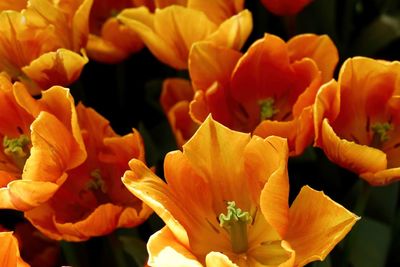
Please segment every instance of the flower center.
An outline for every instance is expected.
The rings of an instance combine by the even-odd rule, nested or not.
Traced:
[[[279,112],[279,109],[275,109],[274,106],[274,102],[275,102],[273,98],[266,98],[268,99],[261,100],[257,103],[260,107],[260,118],[261,122],[263,120],[270,119],[276,114]]]
[[[92,178],[86,184],[86,188],[87,190],[96,191],[100,190],[101,192],[106,193],[107,191],[107,187],[103,179],[102,178],[101,173],[99,169],[94,169],[90,174],[90,175]]]
[[[246,252],[248,248],[247,225],[252,221],[252,217],[250,216],[249,212],[244,212],[239,208],[237,208],[234,201],[227,202],[228,206],[227,207],[227,213],[226,215],[222,213],[219,216],[220,226],[227,230],[230,235],[232,248],[233,252],[237,253],[241,253]]]
[[[24,166],[27,159],[30,155],[30,149],[29,147],[30,141],[29,137],[23,134],[16,138],[10,138],[4,135],[3,142],[4,153],[11,158],[18,168],[23,169]]]
[[[390,123],[386,122],[384,123],[377,123],[373,125],[372,126],[371,128],[373,132],[373,135],[371,145],[373,147],[378,148],[382,147],[383,143],[389,140],[388,132],[393,129],[393,127]]]

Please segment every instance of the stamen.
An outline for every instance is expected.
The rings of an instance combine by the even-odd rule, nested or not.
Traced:
[[[268,98],[264,100],[260,100],[258,103],[260,107],[260,120],[263,120],[270,119],[276,114],[279,112],[279,109],[275,109],[274,106],[274,102],[275,102],[273,98]]]
[[[30,141],[29,137],[23,134],[16,138],[10,138],[6,136],[4,136],[3,140],[3,144],[4,152],[7,156],[11,157],[16,165],[22,170],[24,166],[26,161],[30,154],[30,149],[29,147]]]
[[[373,132],[373,135],[371,145],[372,147],[379,148],[381,147],[383,143],[389,140],[388,132],[393,129],[393,127],[390,123],[386,122],[384,123],[377,123],[373,124],[371,128]]]
[[[233,252],[238,253],[242,253],[247,251],[248,247],[247,228],[247,224],[251,224],[252,218],[248,212],[244,212],[239,208],[237,208],[234,201],[229,201],[227,208],[227,213],[226,215],[222,213],[219,216],[220,226],[227,230],[230,235],[232,248]]]
[[[104,193],[108,192],[107,191],[107,187],[103,179],[102,178],[101,173],[99,169],[94,169],[90,174],[90,175],[92,178],[86,184],[86,189],[93,191],[101,190]]]

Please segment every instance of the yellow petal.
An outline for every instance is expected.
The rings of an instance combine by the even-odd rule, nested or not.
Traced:
[[[179,221],[177,221],[176,217],[185,218],[183,211],[179,208],[181,205],[168,189],[167,185],[150,170],[146,166],[143,162],[133,159],[129,163],[131,170],[126,172],[123,177],[122,180],[126,187],[137,197],[143,201],[153,209],[161,218],[171,230],[176,238],[183,244],[188,245],[188,237],[185,229],[184,229]]]
[[[238,265],[234,264],[227,256],[222,253],[216,252],[211,252],[207,254],[206,259],[206,266],[209,267],[238,267]]]
[[[206,14],[210,19],[212,21],[217,24],[221,23],[232,16],[240,12],[243,8],[244,4],[244,0],[235,0],[231,1],[221,0],[208,1],[200,0],[189,0],[187,7],[201,11]]]
[[[152,53],[162,62],[178,69],[186,69],[189,51],[192,44],[197,41],[203,40],[216,29],[216,25],[209,21],[205,14],[199,11],[178,6],[170,6],[163,9],[157,9],[155,14],[151,14],[148,9],[144,7],[127,9],[123,11],[118,15],[118,19],[120,20],[139,35],[140,35],[143,41]]]
[[[327,119],[324,119],[322,124],[321,137],[321,145],[318,145],[322,148],[329,159],[337,164],[358,174],[369,172],[377,172],[386,169],[387,165],[387,161],[386,154],[380,150],[368,146],[356,144],[356,143],[339,138],[330,125]]]
[[[0,266],[5,267],[29,267],[29,264],[28,264],[21,259],[17,239],[14,237],[12,232],[0,232]]]
[[[299,60],[303,58],[310,58],[315,61],[322,73],[323,81],[324,83],[332,79],[335,68],[339,58],[337,49],[331,39],[326,35],[305,34],[301,34],[296,36],[288,41],[287,46],[288,44],[289,57],[292,62]]]
[[[89,31],[89,16],[90,12],[93,2],[93,0],[83,0],[79,7],[73,16],[72,23],[72,28],[73,48],[72,46],[73,51],[80,51],[80,49],[85,47],[87,42]]]
[[[359,218],[339,204],[335,202],[321,192],[316,191],[305,185],[302,189],[290,208],[289,217],[289,227],[285,238],[296,252],[296,257],[295,266],[302,266],[312,261],[324,259],[338,242],[342,240]]]
[[[360,176],[362,178],[372,185],[377,186],[387,185],[387,184],[398,181],[400,180],[400,168],[396,167],[398,168],[391,168],[383,170],[376,172],[371,172],[361,173]]]
[[[214,43],[218,45],[230,48],[237,50],[240,50],[246,41],[252,30],[253,25],[252,20],[252,14],[247,10],[245,10],[228,19],[221,24],[216,31],[211,34],[206,40]]]
[[[29,65],[22,68],[23,72],[31,79],[37,83],[40,87],[46,89],[53,85],[68,85],[75,81],[79,77],[83,67],[88,61],[87,57],[83,54],[83,56],[71,51],[64,49],[59,49],[55,52],[45,53],[38,58],[32,61]]]
[[[192,46],[189,57],[189,71],[192,82],[196,90],[207,90],[216,80],[221,86],[226,87],[229,85],[231,74],[242,54],[234,50],[208,42],[198,42]]]
[[[152,235],[149,239],[147,246],[149,254],[148,266],[152,266],[175,267],[202,267],[202,265],[191,252],[176,239],[168,227],[165,227],[160,230]]]

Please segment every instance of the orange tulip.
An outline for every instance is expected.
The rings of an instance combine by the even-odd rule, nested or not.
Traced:
[[[300,155],[305,147],[312,143],[314,133],[312,108],[316,94],[321,84],[331,79],[338,59],[337,49],[327,35],[319,36],[311,34],[298,35],[286,43],[278,37],[267,33],[263,38],[254,43],[245,54],[210,43],[199,43],[194,45],[191,51],[189,61],[189,71],[195,91],[194,99],[190,105],[190,113],[195,121],[201,122],[211,113],[215,119],[232,129],[247,132],[251,132],[262,137],[273,135],[287,137],[291,155]]]
[[[167,225],[151,237],[148,244],[149,258],[148,265],[153,266],[301,266],[315,260],[322,260],[347,233],[359,218],[321,193],[305,186],[301,191],[289,209],[288,203],[289,185],[287,169],[288,150],[287,143],[283,138],[272,136],[265,139],[247,134],[230,130],[208,117],[195,134],[183,147],[183,152],[179,151],[170,152],[166,157],[164,163],[164,171],[166,182],[159,178],[140,161],[135,159],[130,162],[131,171],[124,173],[123,181],[131,192],[150,206]]]
[[[70,241],[82,241],[94,236],[104,235],[113,231],[118,227],[131,227],[142,223],[153,212],[138,199],[133,197],[121,182],[121,177],[128,167],[128,162],[132,157],[144,162],[144,149],[142,140],[138,132],[134,130],[133,133],[122,136],[118,136],[111,128],[108,121],[93,110],[80,104],[77,108],[79,121],[88,156],[84,163],[68,172],[68,178],[50,200],[38,207],[25,213],[25,217],[37,228],[50,238],[58,240],[62,239]]]
[[[223,0],[214,1],[192,0],[186,1],[156,1],[156,9],[153,14],[147,7],[132,8],[123,10],[117,17],[126,26],[137,33],[151,52],[161,61],[176,69],[186,69],[189,51],[193,43],[204,40],[212,42],[228,47],[236,49],[240,49],[243,45],[251,31],[252,27],[252,20],[250,12],[246,10],[242,12],[244,0],[227,1]]]
[[[8,0],[4,1],[0,1],[0,11],[5,10],[14,10],[19,11],[25,8],[26,8],[27,2],[29,0]]]
[[[88,18],[92,0],[79,0],[63,2],[44,0],[30,0],[27,8],[19,12],[8,10],[0,13],[0,71],[5,71],[14,79],[18,79],[29,85],[31,94],[37,94],[53,85],[68,85],[78,78],[83,67],[88,61],[83,49],[86,45],[88,34]]]
[[[127,27],[119,22],[116,18],[117,14],[122,10],[126,8],[131,8],[138,7],[143,5],[147,7],[151,10],[154,10],[154,5],[153,1],[147,0],[122,0],[117,1],[111,0],[94,0],[91,12],[90,13],[90,32],[87,47],[87,52],[89,57],[101,62],[110,63],[115,63],[121,61],[127,57],[132,53],[139,51],[143,47],[143,43],[138,35]]]
[[[13,209],[24,211],[35,207],[48,200],[57,190],[67,177],[66,170],[76,167],[86,159],[86,153],[79,128],[73,99],[68,90],[60,87],[53,87],[43,93],[42,99],[36,100],[31,97],[24,86],[18,82],[13,85],[5,74],[0,74],[0,138],[3,147],[0,151],[0,208]]]
[[[313,0],[261,0],[262,4],[271,12],[277,15],[294,15],[300,12],[303,8],[309,4]]]
[[[31,266],[24,261],[23,261],[20,255],[17,239],[14,237],[12,232],[0,232],[0,266],[5,267],[27,267]]]
[[[340,71],[338,82],[333,81],[322,87],[318,95],[315,107],[316,145],[322,148],[329,159],[341,166],[356,173],[372,185],[383,185],[400,179],[400,87],[399,81],[400,62],[389,62],[360,57],[346,60]]]
[[[193,89],[190,84],[190,82],[184,79],[176,78],[171,78],[164,81],[161,95],[160,99],[161,105],[168,119],[175,137],[178,146],[181,147],[194,133],[198,127],[198,126],[191,118],[189,114],[189,104],[193,97]]]
[[[23,259],[32,267],[52,267],[57,266],[61,256],[60,245],[58,242],[49,239],[44,236],[36,229],[30,224],[26,222],[16,225],[14,234],[18,241],[20,249],[20,253]]]

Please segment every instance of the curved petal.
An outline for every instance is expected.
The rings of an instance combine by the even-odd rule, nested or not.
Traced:
[[[388,169],[387,169],[375,172],[370,172],[362,173],[361,172],[360,177],[367,181],[368,183],[374,186],[379,186],[386,185],[390,183],[395,182],[400,180],[400,168],[390,168]]]
[[[262,213],[267,221],[279,234],[283,238],[287,230],[289,222],[289,206],[288,202],[289,192],[289,182],[287,166],[288,152],[287,144],[284,139],[274,137],[270,137],[265,140],[280,157],[278,163],[274,165],[275,169],[270,175],[263,188],[260,197],[260,206]]]
[[[241,53],[226,47],[216,45],[216,44],[208,42],[198,42],[192,46],[189,57],[189,73],[195,90],[199,90],[206,91],[214,82],[218,82],[223,87],[229,86],[231,74],[242,54]]]
[[[94,0],[83,0],[80,5],[78,9],[74,13],[72,20],[72,29],[73,48],[72,46],[73,51],[78,51],[86,46],[87,41],[89,32],[89,17],[92,5]]]
[[[211,252],[207,254],[206,259],[206,266],[209,267],[238,267],[238,265],[237,265],[230,260],[227,256],[222,253],[218,252]]]
[[[215,32],[210,35],[206,40],[214,43],[218,45],[234,49],[235,50],[240,50],[246,41],[250,34],[253,27],[252,16],[249,10],[244,10],[237,14],[238,15],[233,16],[222,23]]]
[[[88,60],[85,54],[81,55],[66,49],[61,48],[54,52],[45,53],[33,61],[27,66],[23,67],[22,70],[27,76],[38,84],[42,88],[48,88],[53,85],[68,85],[75,81],[79,77],[83,67],[88,61]]]
[[[290,60],[293,62],[305,58],[311,58],[317,64],[318,68],[322,73],[322,81],[327,82],[332,79],[335,68],[339,59],[338,51],[336,47],[330,38],[326,35],[305,34],[301,34],[294,37],[287,42]]]
[[[339,204],[335,202],[321,192],[316,191],[307,186],[304,186],[290,208],[289,217],[289,226],[285,238],[296,252],[295,266],[302,266],[312,261],[319,260],[323,260],[338,242],[342,240],[359,218]]]
[[[243,9],[244,5],[244,0],[235,0],[231,1],[219,0],[210,1],[198,0],[189,0],[187,6],[189,8],[195,9],[201,11],[206,14],[210,19],[212,21],[217,24],[221,23],[232,16],[238,13]]]
[[[189,250],[178,241],[168,227],[165,227],[160,230],[152,235],[149,239],[147,246],[148,251],[149,255],[148,265],[150,266],[189,267],[201,267],[203,266]]]
[[[185,218],[184,213],[179,207],[181,206],[176,198],[171,193],[168,189],[167,185],[149,169],[148,169],[144,163],[133,158],[129,163],[131,170],[126,172],[122,178],[123,182],[130,192],[147,204],[157,213],[166,224],[180,242],[186,246],[188,246],[188,237],[185,229],[183,228],[181,223],[175,217]]]
[[[248,185],[243,184],[243,172],[244,160],[242,156],[243,150],[250,140],[250,135],[234,131],[213,120],[210,115],[199,128],[196,133],[183,147],[183,153],[187,158],[197,173],[209,183],[210,188],[215,207],[216,215],[226,211],[226,201],[235,200],[237,205],[243,210],[250,210],[251,206],[250,198],[248,196],[249,190]]]
[[[216,25],[209,21],[207,17],[202,12],[178,6],[170,6],[163,9],[157,9],[155,14],[151,14],[148,9],[144,7],[127,9],[123,11],[118,15],[118,19],[120,20],[139,35],[152,53],[162,62],[178,69],[186,69],[190,46],[196,41],[203,40],[216,29]]]
[[[12,232],[0,232],[0,244],[1,242],[0,251],[0,266],[7,267],[29,267],[29,264],[28,264],[21,259],[17,239],[14,237]]]
[[[340,139],[329,124],[327,119],[324,119],[322,123],[321,136],[321,145],[318,145],[322,148],[329,159],[337,164],[358,174],[369,172],[377,172],[386,169],[387,163],[386,154],[380,150],[367,146],[358,144],[344,139]]]
[[[163,109],[166,114],[175,104],[181,101],[192,101],[194,92],[189,80],[178,78],[168,78],[163,81],[162,90],[160,98],[160,102]]]

